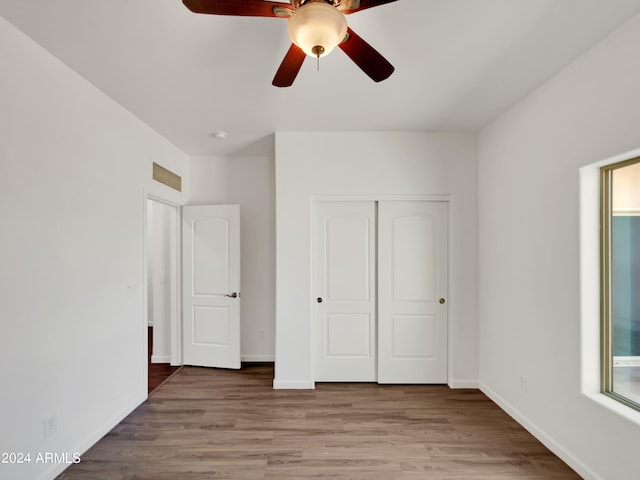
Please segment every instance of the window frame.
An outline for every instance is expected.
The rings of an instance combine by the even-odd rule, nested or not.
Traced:
[[[601,393],[635,410],[640,412],[640,404],[614,391],[613,361],[612,306],[611,296],[612,290],[612,281],[611,277],[612,257],[611,247],[612,241],[612,226],[613,212],[612,203],[613,171],[640,163],[640,157],[635,157],[630,159],[603,166],[600,170],[600,217],[601,247],[600,258],[601,280],[601,312],[600,316],[601,336]]]

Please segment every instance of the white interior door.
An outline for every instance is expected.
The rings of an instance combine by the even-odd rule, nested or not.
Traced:
[[[183,311],[182,322],[183,364],[225,368],[240,368],[240,216],[239,205],[222,205],[220,206],[187,206],[182,208],[183,290]]]
[[[379,226],[378,301],[378,383],[447,383],[447,307],[446,303],[447,279],[447,204],[442,202],[379,202],[378,211]]]
[[[376,263],[375,202],[320,202],[315,205],[314,282],[315,296],[314,300],[315,346],[315,380],[320,381],[376,381],[376,285],[375,279]]]

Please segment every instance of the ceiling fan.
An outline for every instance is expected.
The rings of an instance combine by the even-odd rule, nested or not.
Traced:
[[[317,58],[327,55],[337,46],[342,50],[375,82],[379,82],[389,77],[395,68],[378,52],[348,27],[345,16],[366,9],[393,2],[398,0],[291,0],[287,3],[264,0],[183,0],[184,5],[194,13],[222,15],[272,17],[288,19],[288,31],[293,43],[284,58],[271,84],[278,87],[287,87],[292,85],[307,55]]]

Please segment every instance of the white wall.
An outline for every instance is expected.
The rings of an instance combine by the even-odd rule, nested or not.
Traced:
[[[146,319],[143,314],[143,276],[144,190],[181,202],[184,197],[150,181],[153,160],[184,176],[187,157],[142,123],[0,18],[0,204],[2,265],[0,269],[0,369],[2,385],[0,416],[0,452],[31,452],[33,460],[38,452],[70,453],[86,449],[146,398]],[[31,462],[27,465],[0,465],[0,477],[23,480],[51,478],[66,466]],[[56,416],[57,432],[45,439],[43,419]]]
[[[636,17],[482,131],[479,137],[479,196],[480,374],[481,388],[554,450],[587,479],[631,480],[639,477],[640,415],[623,408],[616,409],[598,395],[598,303],[597,220],[598,198],[597,169],[581,168],[640,146],[640,57],[636,49],[640,42],[640,17]],[[580,192],[583,203],[582,225],[590,239],[580,239]],[[583,247],[582,265],[579,245]],[[581,281],[584,289],[580,297]]]
[[[189,160],[189,170],[190,172],[188,189],[189,193],[188,204],[193,205],[222,204],[227,202],[228,181],[227,174],[227,165],[228,161],[226,157],[221,156],[219,157],[191,157]]]
[[[451,240],[449,277],[450,285],[449,297],[450,347],[449,380],[451,386],[472,386],[477,384],[477,283],[476,138],[472,134],[374,133],[276,133],[276,142],[276,377],[273,384],[277,388],[313,388],[311,321],[311,251],[312,200],[314,195],[451,195],[450,228]]]
[[[243,361],[274,361],[275,328],[275,184],[273,156],[230,156],[226,157],[195,157],[190,159],[190,204],[240,204],[241,220],[241,355]]]

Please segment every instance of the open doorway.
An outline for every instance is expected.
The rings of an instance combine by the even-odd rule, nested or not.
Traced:
[[[147,380],[148,394],[150,395],[163,384],[179,370],[183,367],[181,366],[173,366],[169,363],[152,363],[153,339],[153,326],[148,326],[148,371]]]
[[[147,317],[147,335],[148,393],[150,394],[161,385],[180,368],[178,364],[177,351],[173,346],[178,342],[176,325],[179,305],[178,292],[179,270],[178,256],[179,242],[178,229],[179,207],[155,198],[147,198],[146,203],[146,237]]]

